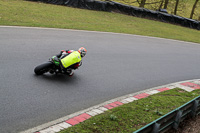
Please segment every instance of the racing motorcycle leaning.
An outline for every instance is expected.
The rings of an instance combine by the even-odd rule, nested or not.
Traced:
[[[51,58],[50,58],[48,62],[42,64],[37,66],[34,70],[35,74],[37,75],[41,75],[45,73],[49,73],[48,72],[51,74],[58,74],[58,73],[70,75],[68,74],[73,70],[69,68],[70,69],[65,70],[65,71],[60,68],[60,62],[58,57],[54,56]]]

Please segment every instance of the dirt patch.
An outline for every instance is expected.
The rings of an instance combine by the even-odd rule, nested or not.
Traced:
[[[200,133],[200,115],[199,115],[194,118],[188,118],[183,121],[180,125],[178,131],[172,130],[169,131],[169,133]]]

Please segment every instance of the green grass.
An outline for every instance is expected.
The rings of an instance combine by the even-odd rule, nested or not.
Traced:
[[[152,95],[146,98],[145,98],[126,104],[120,106],[107,111],[104,113],[93,117],[83,122],[69,128],[60,132],[61,133],[114,133],[118,132],[123,133],[127,133],[135,131],[140,128],[153,121],[159,118],[163,115],[177,108],[191,100],[200,95],[200,90],[196,90],[191,92],[187,92],[181,89],[177,88],[171,90]]]
[[[0,25],[28,26],[39,27],[61,28],[68,29],[88,30],[93,31],[99,31],[112,32],[134,34],[158,37],[187,41],[200,43],[200,31],[183,27],[151,20],[139,18],[134,17],[115,13],[94,11],[74,8],[69,8],[71,7],[53,5],[27,1],[19,0],[0,0]]]

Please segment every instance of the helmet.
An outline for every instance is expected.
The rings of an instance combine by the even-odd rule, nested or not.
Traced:
[[[81,47],[81,49],[80,47],[78,51],[81,55],[81,57],[84,57],[86,55],[87,51],[84,47]]]

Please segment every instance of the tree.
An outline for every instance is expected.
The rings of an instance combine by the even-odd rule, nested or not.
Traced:
[[[140,7],[144,8],[144,6],[146,2],[146,0],[141,0],[141,2],[139,6]]]
[[[179,1],[180,0],[176,0],[176,3],[174,13],[176,15],[178,7]]]
[[[164,9],[168,9],[167,8],[169,1],[170,0],[165,0],[164,5]]]
[[[164,1],[162,0],[160,3],[159,10],[162,8],[163,4]]]
[[[192,20],[196,6],[199,0],[196,0],[193,6],[190,17]]]

